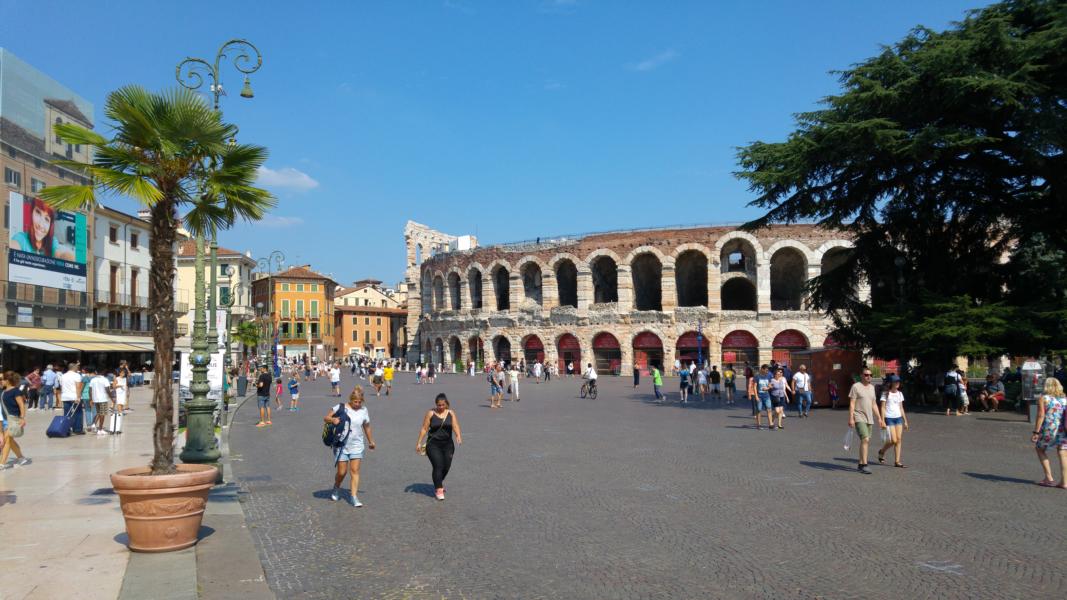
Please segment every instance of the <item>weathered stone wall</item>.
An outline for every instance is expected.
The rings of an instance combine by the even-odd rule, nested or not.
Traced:
[[[633,231],[590,235],[576,239],[550,240],[531,244],[490,246],[467,251],[439,254],[424,260],[413,283],[421,303],[409,301],[409,322],[415,330],[408,359],[451,363],[456,359],[471,360],[472,340],[481,340],[485,360],[491,360],[503,339],[510,345],[512,357],[519,358],[528,336],[538,336],[548,360],[558,360],[558,339],[568,333],[579,340],[582,363],[593,360],[593,338],[605,331],[619,341],[621,373],[631,373],[634,362],[634,338],[649,331],[661,340],[664,364],[674,363],[678,338],[699,328],[709,343],[709,357],[713,364],[719,364],[723,338],[732,331],[748,331],[758,340],[758,360],[770,361],[775,337],[783,331],[799,331],[812,347],[821,346],[830,324],[821,314],[800,310],[772,310],[772,261],[775,265],[775,295],[795,293],[798,269],[805,280],[821,273],[823,256],[832,249],[852,247],[840,233],[808,225],[772,226],[753,234],[726,227]],[[682,288],[707,285],[707,306],[679,306],[675,260],[686,251],[702,253],[708,270],[694,269],[688,259]],[[755,302],[744,310],[722,310],[722,286],[735,279],[755,290]],[[600,257],[609,257],[616,265],[615,288],[606,292],[617,302],[596,303],[595,287],[611,279],[598,276],[595,285],[592,264]],[[561,296],[555,275],[568,260],[577,270],[577,302],[573,306],[560,305]],[[508,311],[496,311],[499,269],[507,271]],[[468,282],[472,273],[481,273],[483,307],[476,311]],[[433,293],[440,283],[452,281],[453,288],[443,293]],[[657,305],[659,310],[638,310],[637,306]]]

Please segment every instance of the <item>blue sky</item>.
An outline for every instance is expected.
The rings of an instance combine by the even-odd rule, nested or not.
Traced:
[[[262,49],[265,63],[251,80],[257,97],[251,101],[237,97],[242,81],[231,67],[223,72],[225,117],[240,126],[242,141],[266,145],[272,153],[262,182],[277,194],[280,205],[264,223],[240,225],[221,236],[220,244],[259,255],[282,248],[291,264],[309,264],[345,283],[368,276],[396,283],[404,269],[403,225],[409,218],[453,234],[475,233],[483,244],[570,233],[664,225],[741,222],[758,214],[745,204],[753,197],[733,175],[736,147],[756,140],[781,141],[792,128],[792,113],[814,108],[820,98],[838,89],[830,72],[871,56],[918,24],[941,29],[983,3],[978,0],[676,2],[581,0],[373,2],[187,1],[179,2],[0,0],[0,44],[96,104],[98,121],[107,92],[130,82],[158,90],[175,85],[174,67],[184,56],[213,57],[222,40],[244,36]]]

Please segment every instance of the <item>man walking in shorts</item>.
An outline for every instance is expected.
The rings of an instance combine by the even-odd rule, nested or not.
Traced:
[[[260,415],[260,420],[255,427],[263,427],[271,424],[270,392],[272,383],[272,379],[265,365],[260,367],[260,372],[258,376],[256,384],[257,402]]]
[[[708,375],[710,382],[711,393],[717,401],[721,402],[722,398],[721,393],[721,374],[718,370],[717,366],[712,366],[712,370]]]
[[[390,396],[392,383],[394,375],[394,368],[391,362],[386,364],[383,370],[383,377],[385,388],[386,396]]]
[[[872,373],[869,369],[864,368],[862,374],[862,380],[853,384],[849,393],[850,402],[848,424],[850,428],[854,428],[856,435],[860,438],[858,472],[865,474],[872,474],[868,467],[868,448],[875,418],[881,419],[876,401],[875,388],[871,381]]]

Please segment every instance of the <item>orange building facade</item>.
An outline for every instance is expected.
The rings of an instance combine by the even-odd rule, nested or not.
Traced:
[[[334,308],[334,347],[338,356],[346,356],[356,354],[364,355],[374,358],[402,358],[405,345],[403,335],[407,314],[406,309],[400,308],[365,306],[349,306],[339,305]]]
[[[269,276],[262,274],[253,283],[253,306],[258,318],[270,340],[278,333],[279,355],[300,358],[307,355],[319,360],[325,360],[335,356],[334,294],[337,284],[328,277],[312,270],[308,264],[291,268]]]

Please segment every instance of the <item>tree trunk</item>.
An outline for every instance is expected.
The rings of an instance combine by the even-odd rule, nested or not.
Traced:
[[[165,197],[151,208],[151,223],[149,296],[150,314],[156,318],[153,336],[157,360],[154,365],[155,381],[153,400],[156,416],[153,431],[154,453],[150,468],[153,475],[176,473],[174,462],[174,405],[172,379],[176,322],[174,311],[174,288],[175,268],[174,245],[176,237],[176,213],[174,200]]]

